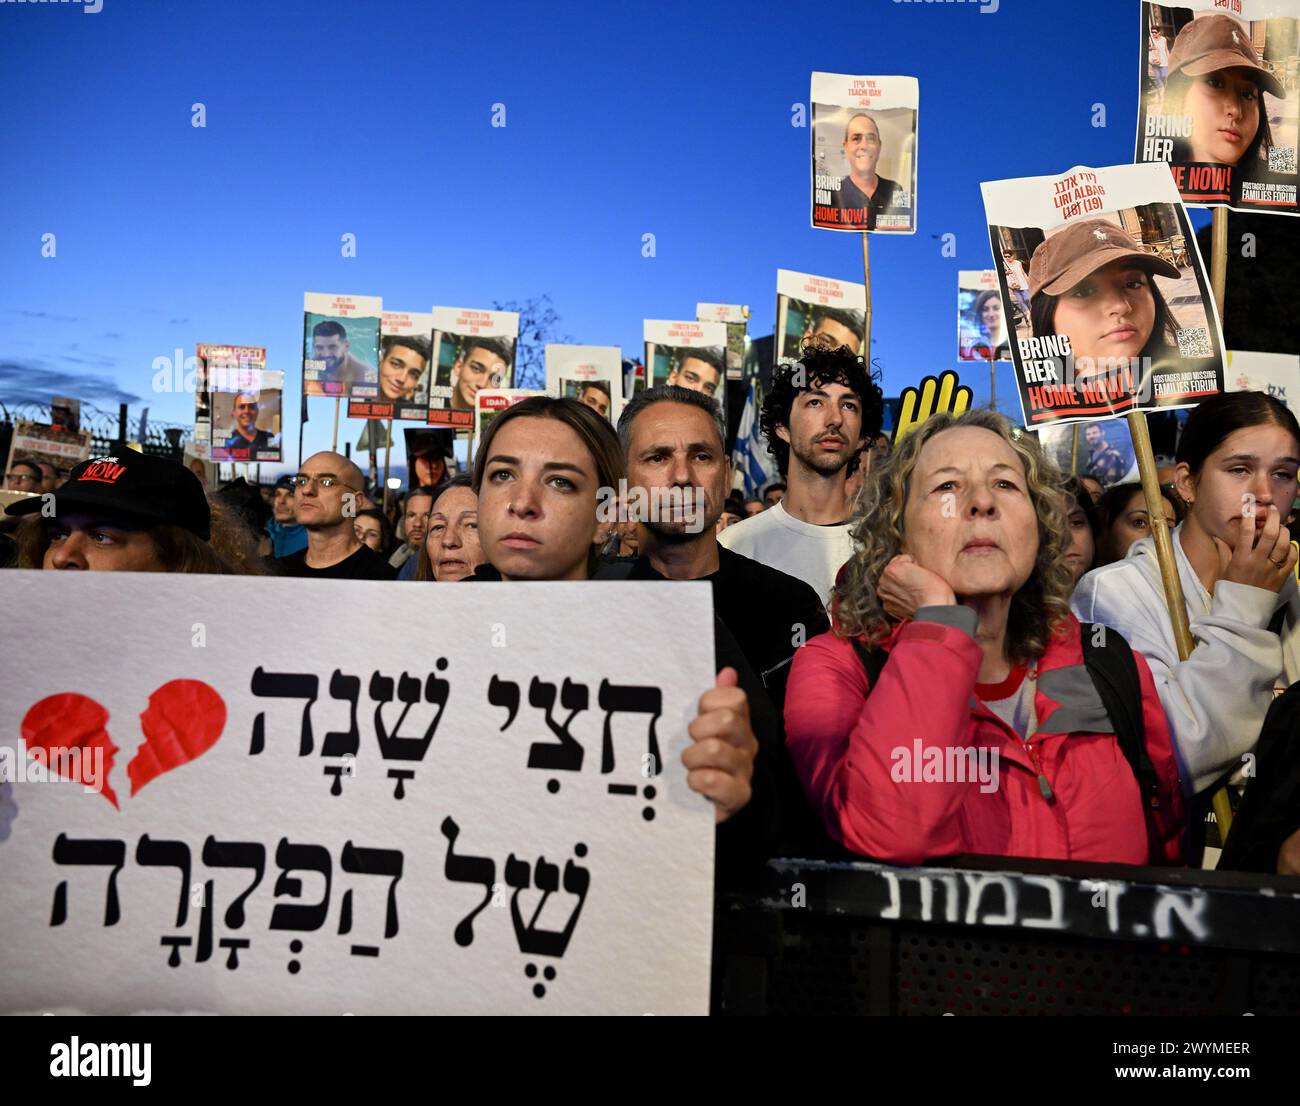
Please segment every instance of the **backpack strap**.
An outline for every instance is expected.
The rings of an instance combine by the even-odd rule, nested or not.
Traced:
[[[889,655],[886,650],[868,647],[857,637],[852,637],[850,641],[867,677],[869,688],[874,687]]]
[[[1094,640],[1094,624],[1084,623],[1080,627],[1084,663],[1111,720],[1118,743],[1138,783],[1144,802],[1151,808],[1159,808],[1158,778],[1146,748],[1140,676],[1130,645],[1117,631],[1103,625],[1100,644]]]

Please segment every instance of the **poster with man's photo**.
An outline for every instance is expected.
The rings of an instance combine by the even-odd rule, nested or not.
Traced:
[[[811,81],[811,221],[814,228],[843,231],[915,234],[916,219],[919,83],[914,76],[860,76],[814,72]]]
[[[986,182],[981,185],[996,270],[1007,315],[1024,425],[1031,428],[1058,421],[1095,421],[1133,411],[1193,406],[1223,389],[1223,340],[1203,261],[1174,181],[1164,165],[1128,165],[1099,168],[1077,166],[1059,175]]]
[[[39,466],[44,465],[52,469],[56,486],[66,478],[73,467],[90,456],[93,433],[88,429],[74,431],[29,420],[16,419],[14,425],[5,472],[7,477],[5,486],[10,490],[34,493],[43,489],[24,477],[33,474],[27,469],[21,470],[24,475],[16,478],[9,476],[18,462],[25,462]]]
[[[775,347],[779,361],[798,360],[804,342],[810,340],[820,347],[831,349],[846,346],[855,356],[862,356],[865,330],[866,290],[865,285],[780,269],[777,273],[777,297]]]
[[[409,488],[436,487],[452,474],[454,452],[455,432],[450,429],[410,428],[403,429]]]
[[[308,396],[329,396],[340,398],[374,399],[378,397],[378,370],[382,307],[382,298],[375,296],[350,296],[314,293],[304,295],[303,395]]]
[[[723,405],[725,398],[727,327],[721,322],[643,320],[643,331],[647,388],[668,384],[701,392]]]
[[[621,397],[623,373],[620,348],[564,344],[546,344],[545,351],[546,392],[553,396],[574,398],[589,406],[607,420],[613,421],[615,401]]]
[[[378,396],[372,399],[349,399],[348,418],[410,420],[425,422],[428,414],[430,381],[432,377],[432,346],[433,316],[431,312],[411,313],[384,311],[382,315],[378,376]]]
[[[201,456],[215,463],[242,462],[278,462],[282,461],[283,372],[266,370],[266,348],[200,343],[196,348],[196,401],[195,440]]]
[[[1040,445],[1063,473],[1092,476],[1105,487],[1139,480],[1136,458],[1126,419],[1086,423],[1058,423],[1045,426],[1038,431]]]
[[[548,390],[524,389],[483,389],[477,392],[475,397],[476,407],[474,429],[469,456],[472,463],[477,450],[478,445],[493,418],[503,411],[532,396],[555,395]]]
[[[728,380],[743,380],[747,323],[750,317],[750,308],[744,305],[697,303],[697,321],[723,322],[727,329],[726,376]]]
[[[1011,361],[1011,355],[1007,324],[995,270],[963,270],[958,272],[958,359],[966,361]]]
[[[1297,149],[1300,144],[1300,79],[1300,4],[1295,0],[1190,0],[1177,6],[1142,2],[1139,29],[1139,88],[1135,162],[1168,165],[1184,202],[1200,206],[1226,206],[1241,211],[1300,215]]]
[[[432,361],[434,368],[427,420],[430,425],[450,427],[468,435],[473,430],[476,407],[475,397],[481,389],[507,389],[512,386],[520,317],[516,312],[460,308],[433,307]]]

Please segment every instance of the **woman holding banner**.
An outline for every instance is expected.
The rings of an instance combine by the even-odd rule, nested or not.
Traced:
[[[785,713],[788,747],[806,791],[832,835],[852,850],[893,863],[908,864],[964,853],[1144,864],[1179,862],[1183,817],[1174,756],[1164,715],[1147,665],[1113,636],[1102,652],[1126,666],[1131,697],[1110,702],[1081,666],[1097,657],[1069,610],[1068,535],[1058,474],[1034,440],[991,411],[971,411],[961,415],[935,414],[902,440],[887,463],[869,476],[853,535],[858,550],[841,571],[833,607],[833,629],[797,650],[788,684]],[[1126,738],[1118,736],[1111,708],[1122,703],[1127,719],[1141,718],[1146,741],[1122,721]]]
[[[542,581],[589,581],[597,562],[598,507],[602,491],[616,490],[625,474],[624,452],[611,425],[591,408],[574,399],[533,396],[494,416],[477,447],[474,470],[479,540],[486,562],[470,580]],[[713,802],[718,823],[735,821],[717,841],[727,854],[723,868],[765,859],[765,849],[777,831],[770,768],[780,749],[773,709],[734,642],[717,641],[717,653],[723,661],[714,687],[703,694],[688,733],[694,742],[682,755],[689,787]],[[755,760],[761,746],[756,732],[763,738],[764,762],[756,774]]]
[[[1300,600],[1295,581],[1296,553],[1282,519],[1295,499],[1300,461],[1300,424],[1285,405],[1265,393],[1244,391],[1217,395],[1201,403],[1188,419],[1177,449],[1177,491],[1189,506],[1186,519],[1174,530],[1172,542],[1195,646],[1187,660],[1180,662],[1151,537],[1137,542],[1123,560],[1087,574],[1075,590],[1071,606],[1077,616],[1116,629],[1148,660],[1175,739],[1185,792],[1202,793],[1243,767],[1242,757],[1254,748],[1273,695],[1300,677]]]

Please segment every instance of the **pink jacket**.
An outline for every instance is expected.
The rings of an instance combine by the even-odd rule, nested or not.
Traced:
[[[1039,660],[1035,704],[1039,727],[1031,740],[1032,760],[1018,734],[972,695],[983,655],[974,639],[960,628],[921,619],[902,623],[885,645],[890,654],[873,689],[850,642],[829,632],[809,641],[796,652],[784,702],[787,744],[802,785],[831,834],[852,850],[890,863],[909,864],[962,853],[1138,864],[1180,864],[1184,811],[1167,722],[1145,660],[1135,653],[1141,684],[1147,749],[1159,781],[1159,808],[1145,811],[1136,780],[1107,722],[1078,725],[1064,733],[1053,726],[1053,712],[1066,707],[1043,692],[1041,682],[1048,671],[1083,664],[1079,623],[1072,617]],[[971,777],[948,747],[984,750],[984,763],[997,763],[996,789]],[[1091,684],[1067,674],[1081,701],[1068,704],[1073,718],[1105,718]],[[921,765],[941,758],[948,767],[939,781]],[[1042,796],[1035,759],[1055,795],[1050,802]]]

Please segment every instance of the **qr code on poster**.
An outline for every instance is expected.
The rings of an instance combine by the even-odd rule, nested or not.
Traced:
[[[1208,332],[1204,327],[1179,329],[1176,336],[1180,357],[1209,357],[1212,353]]]
[[[1268,168],[1270,172],[1294,174],[1297,170],[1297,151],[1295,147],[1271,146],[1268,153]]]

